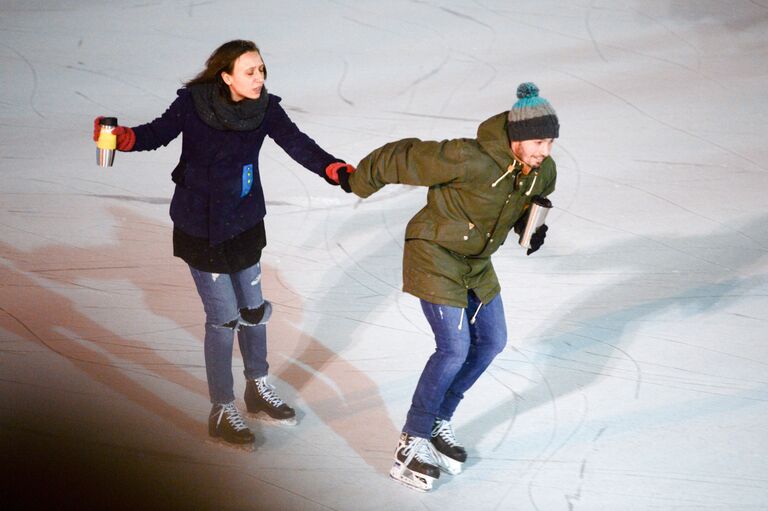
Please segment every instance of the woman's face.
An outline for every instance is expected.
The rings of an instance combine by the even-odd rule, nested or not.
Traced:
[[[221,74],[223,80],[229,86],[232,100],[237,102],[247,98],[250,99],[256,99],[260,96],[264,83],[265,67],[262,59],[259,53],[255,51],[251,51],[241,55],[234,63],[232,74],[223,71]]]

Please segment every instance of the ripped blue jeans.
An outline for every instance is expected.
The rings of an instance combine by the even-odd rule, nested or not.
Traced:
[[[202,301],[206,315],[204,349],[207,380],[211,402],[215,404],[234,402],[232,366],[233,347],[235,332],[237,333],[241,354],[244,362],[244,374],[247,379],[254,379],[268,374],[266,338],[266,323],[271,313],[271,306],[262,296],[260,263],[232,274],[220,274],[204,272],[190,267],[191,273]]]
[[[432,303],[421,299],[421,306],[435,336],[436,349],[427,362],[416,387],[403,431],[413,436],[430,438],[435,418],[450,420],[465,392],[477,381],[493,360],[504,348],[507,342],[507,332],[502,300],[500,294],[478,309],[482,302],[469,290],[467,309]]]

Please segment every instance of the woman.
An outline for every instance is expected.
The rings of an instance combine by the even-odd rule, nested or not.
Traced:
[[[234,336],[236,331],[244,363],[246,380],[245,403],[249,414],[265,414],[270,418],[295,425],[295,411],[282,400],[267,380],[266,324],[271,314],[271,304],[262,297],[260,257],[266,242],[264,225],[265,201],[260,180],[258,156],[265,137],[269,136],[294,160],[332,184],[325,174],[334,175],[341,169],[350,172],[353,168],[324,151],[292,122],[280,104],[281,98],[268,93],[264,85],[267,73],[259,48],[252,41],[234,40],[222,45],[212,53],[202,71],[177,92],[178,96],[162,116],[149,123],[132,128],[118,126],[114,131],[119,151],[146,151],[165,146],[179,135],[183,135],[180,162],[171,174],[176,186],[169,211],[174,224],[173,239],[174,254],[188,264],[206,313],[204,350],[207,378],[212,407],[209,417],[209,435],[227,443],[253,448],[254,436],[244,422],[234,403],[232,360]],[[94,140],[98,139],[99,121],[94,121]]]

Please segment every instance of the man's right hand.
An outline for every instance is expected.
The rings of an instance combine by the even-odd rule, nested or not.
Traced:
[[[349,175],[356,171],[355,167],[344,162],[336,162],[328,165],[325,170],[325,173],[329,181],[340,186],[346,193],[351,193],[351,188],[349,184]]]

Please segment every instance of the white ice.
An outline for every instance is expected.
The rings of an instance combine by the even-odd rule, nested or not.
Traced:
[[[96,508],[412,510],[768,510],[768,163],[768,4],[767,0],[416,1],[85,1],[3,0],[0,7],[0,431],[3,460],[0,508]],[[331,153],[354,163],[381,144],[407,136],[434,140],[474,136],[479,122],[512,106],[517,83],[533,80],[557,110],[562,128],[553,153],[559,173],[546,244],[530,258],[512,242],[504,245],[495,257],[510,335],[508,346],[468,395],[455,416],[456,433],[471,455],[463,474],[442,477],[431,494],[417,494],[390,481],[386,474],[417,378],[435,344],[416,298],[401,292],[401,255],[405,223],[424,203],[425,189],[391,185],[366,201],[341,193],[299,166],[268,140],[260,162],[268,203],[268,244],[263,257],[265,295],[276,307],[269,326],[271,378],[283,396],[299,410],[299,426],[289,429],[249,422],[258,436],[254,454],[226,450],[206,442],[207,393],[202,349],[203,311],[185,264],[171,255],[171,225],[167,212],[180,142],[150,153],[118,153],[113,168],[96,167],[91,120],[97,115],[116,115],[124,126],[142,124],[161,114],[217,45],[232,38],[253,38],[261,47],[269,70],[268,89],[281,97],[293,120]],[[236,394],[243,396],[242,361],[235,350]]]

